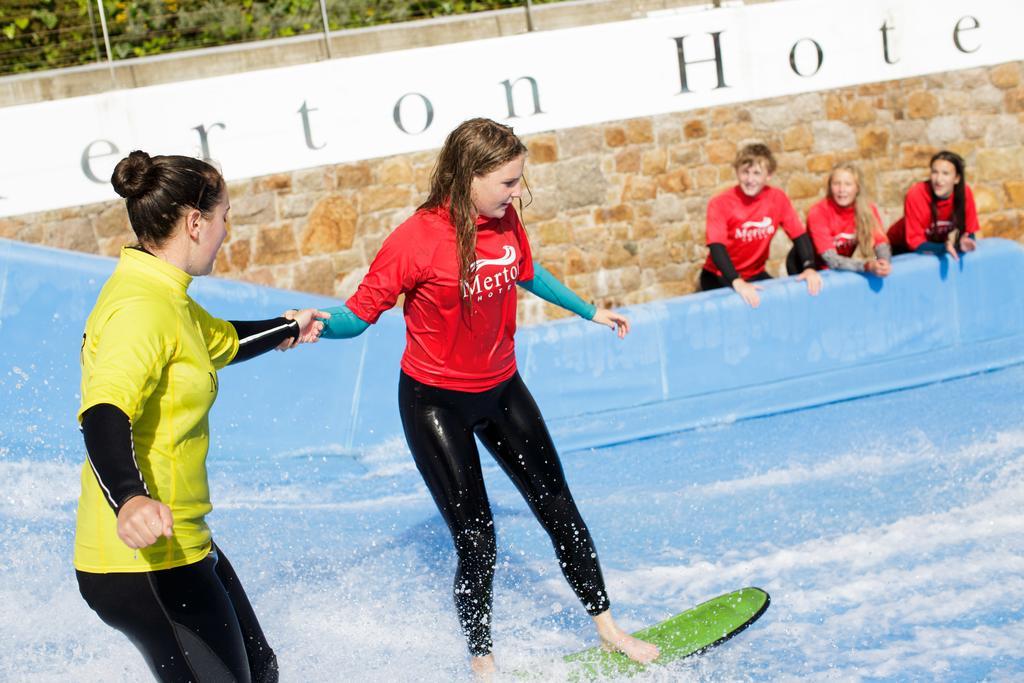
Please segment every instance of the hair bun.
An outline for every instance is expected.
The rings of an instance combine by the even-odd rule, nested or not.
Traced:
[[[130,153],[128,157],[124,158],[116,165],[111,178],[111,182],[116,192],[121,196],[129,199],[137,197],[151,190],[152,180],[150,172],[153,168],[152,160],[146,152],[137,150]]]

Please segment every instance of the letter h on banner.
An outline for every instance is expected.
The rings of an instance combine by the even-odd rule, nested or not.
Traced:
[[[685,61],[684,48],[684,41],[687,36],[680,36],[673,39],[676,43],[681,86],[680,94],[685,93],[692,92],[688,86],[688,82],[686,68],[688,64],[696,64],[710,62],[715,62],[716,67],[717,83],[716,89],[724,88],[728,87],[724,80],[724,72],[721,49],[720,38],[722,31],[709,33],[713,39],[714,51],[715,56],[709,59],[693,60],[689,62]]]

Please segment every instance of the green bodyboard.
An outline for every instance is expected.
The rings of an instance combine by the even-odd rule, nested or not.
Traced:
[[[758,619],[770,605],[770,597],[766,592],[756,587],[747,587],[712,599],[655,625],[633,633],[635,637],[656,644],[660,650],[659,658],[646,667],[619,654],[596,647],[567,656],[563,659],[572,665],[573,679],[586,679],[626,676],[642,672],[648,667],[663,665],[703,652],[729,639]]]

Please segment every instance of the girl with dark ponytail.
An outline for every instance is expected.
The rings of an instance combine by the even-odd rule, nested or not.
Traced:
[[[212,509],[205,465],[209,442],[208,413],[217,395],[217,371],[270,350],[316,340],[325,315],[311,309],[286,312],[282,317],[256,321],[223,321],[210,315],[186,293],[193,277],[209,274],[227,232],[228,194],[222,174],[205,162],[185,156],[154,156],[136,150],[117,164],[110,182],[126,200],[128,215],[139,244],[123,248],[117,268],[104,286],[87,321],[81,349],[81,404],[78,414],[87,452],[82,471],[73,560],[81,595],[104,622],[125,634],[140,651],[157,681],[221,681],[273,683],[278,680],[278,664],[239,580],[225,554],[214,541],[204,516]]]
[[[979,227],[973,194],[965,179],[965,164],[961,156],[951,151],[939,151],[930,161],[930,179],[912,186],[905,198],[904,216],[889,228],[888,235],[895,254],[915,251],[940,254],[947,253],[956,260],[959,253],[974,251]]]
[[[452,535],[458,562],[453,590],[456,609],[467,642],[473,671],[482,677],[495,669],[491,636],[492,585],[496,559],[495,532],[475,438],[479,438],[515,484],[552,540],[563,574],[590,615],[605,646],[646,664],[658,655],[657,647],[631,637],[615,624],[593,541],[575,503],[543,418],[517,371],[513,337],[516,326],[517,285],[582,317],[617,331],[620,338],[629,330],[626,317],[583,301],[531,258],[530,245],[513,203],[521,203],[527,148],[508,126],[480,118],[466,121],[449,134],[438,157],[425,203],[386,239],[361,284],[345,305],[331,309],[323,337],[344,338],[359,335],[403,294],[407,341],[399,382],[399,410],[411,454]]]

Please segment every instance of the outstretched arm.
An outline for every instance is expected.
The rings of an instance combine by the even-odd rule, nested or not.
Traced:
[[[578,315],[583,318],[609,327],[617,332],[619,338],[623,338],[629,330],[629,322],[626,317],[608,309],[599,308],[593,304],[585,301],[556,278],[538,262],[533,261],[534,279],[518,282],[523,288],[546,301]]]
[[[239,349],[230,364],[236,364],[248,360],[277,347],[283,343],[298,340],[300,333],[299,323],[283,317],[259,321],[229,321],[234,328],[239,338]]]
[[[323,321],[324,326],[320,336],[329,339],[342,339],[356,337],[366,330],[371,325],[354,314],[344,303],[338,306],[324,309],[320,312],[328,313],[330,317]]]
[[[538,262],[533,261],[534,279],[519,282],[518,284],[528,291],[546,301],[571,312],[587,320],[592,320],[598,309],[594,304],[585,301],[561,282]]]
[[[258,321],[229,321],[234,328],[239,338],[239,348],[230,364],[236,364],[255,357],[275,348],[287,349],[299,343],[312,343],[318,339],[323,324],[319,319],[327,316],[314,309],[288,310],[282,317]]]
[[[615,331],[620,339],[624,338],[629,331],[630,325],[628,318],[614,311],[607,309],[599,308],[591,320],[596,323],[604,325]]]

